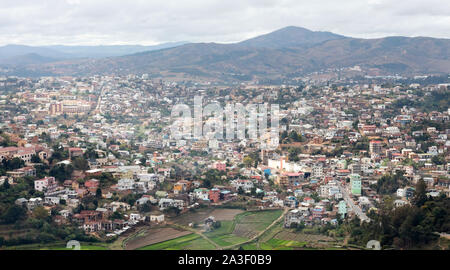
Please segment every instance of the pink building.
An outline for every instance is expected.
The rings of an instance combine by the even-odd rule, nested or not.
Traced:
[[[215,165],[215,169],[219,170],[220,171],[226,171],[226,164],[224,163],[217,162]]]

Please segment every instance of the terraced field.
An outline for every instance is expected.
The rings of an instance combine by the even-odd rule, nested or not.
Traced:
[[[262,211],[244,212],[240,210],[228,209],[217,209],[213,211],[207,211],[201,214],[201,217],[211,215],[215,212],[215,218],[221,222],[220,227],[211,231],[202,233],[198,228],[197,231],[190,229],[193,233],[169,240],[151,244],[137,249],[145,250],[178,249],[184,250],[199,249],[214,249],[216,248],[208,239],[217,244],[217,247],[225,248],[247,242],[250,238],[255,236],[264,230],[269,226],[282,214],[282,210],[272,210]],[[193,222],[194,217],[190,215],[178,219],[181,225],[187,222]],[[198,221],[200,217],[195,217]],[[202,237],[203,234],[207,239]],[[147,240],[151,240],[149,237]],[[136,241],[140,241],[138,238]]]
[[[221,227],[210,232],[205,233],[204,235],[211,239],[214,242],[223,247],[228,246],[246,241],[248,239],[234,235],[233,232],[235,225],[235,221],[221,221]]]
[[[191,233],[191,234],[176,238],[171,240],[165,241],[137,249],[139,250],[205,250],[214,249],[215,247],[210,243],[197,234]]]
[[[309,234],[292,232],[285,230],[284,230],[280,232],[274,237],[276,238],[284,240],[291,240],[304,243],[310,243],[310,245],[320,248],[321,247],[327,247],[334,246],[338,244],[334,238],[323,235],[311,234]]]
[[[171,228],[155,228],[153,229],[149,229],[145,231],[140,235],[132,239],[127,241],[124,246],[128,250],[132,250],[151,245],[157,243],[173,239],[190,234],[190,231],[184,231],[178,230]]]
[[[308,243],[306,242],[301,242],[290,240],[283,240],[275,238],[273,238],[268,241],[261,244],[260,248],[264,250],[291,250],[295,248],[302,248]]]
[[[234,219],[236,215],[240,214],[244,212],[243,210],[235,209],[219,209],[206,208],[204,209],[199,209],[192,212],[189,212],[178,217],[172,219],[171,222],[179,224],[186,226],[190,223],[202,223],[206,218],[210,216],[214,216],[217,220],[224,221],[228,220],[230,221]]]

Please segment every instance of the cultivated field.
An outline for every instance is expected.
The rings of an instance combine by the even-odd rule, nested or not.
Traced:
[[[248,239],[234,235],[233,232],[235,225],[235,221],[231,221],[227,220],[229,221],[221,221],[221,227],[213,230],[213,231],[205,233],[205,237],[206,236],[217,244],[222,247],[228,246],[246,241]]]
[[[336,241],[332,238],[324,235],[309,234],[292,232],[286,230],[278,233],[275,237],[275,238],[287,240],[293,240],[301,242],[332,242]]]
[[[219,247],[228,247],[245,242],[264,230],[269,226],[282,214],[282,210],[273,210],[249,212],[245,212],[241,210],[233,209],[202,209],[195,212],[191,212],[171,220],[172,222],[185,226],[192,222],[201,224],[206,217],[213,216],[221,222],[221,227],[208,232],[204,232],[203,235],[213,242]],[[179,249],[183,250],[202,249],[217,249],[214,245],[206,239],[202,237],[201,229],[197,229],[198,234],[185,231],[183,236],[169,240],[157,242],[156,238],[148,236],[138,238],[131,240],[127,244],[126,249],[132,249],[154,250],[163,249]],[[188,230],[194,231],[192,228]]]
[[[324,235],[312,234],[307,234],[299,232],[294,232],[287,230],[283,230],[276,234],[272,240],[288,241],[295,242],[294,244],[287,244],[287,242],[279,242],[282,246],[286,246],[294,248],[302,248],[306,247],[310,248],[327,249],[332,249],[335,247],[340,245],[336,240],[330,237]],[[272,244],[277,242],[273,241]],[[270,240],[268,242],[270,245]]]
[[[211,250],[215,248],[213,245],[204,239],[199,235],[192,233],[187,235],[170,240],[139,248],[139,250]]]
[[[126,242],[124,246],[126,250],[132,250],[136,249],[157,243],[173,239],[187,235],[192,233],[188,231],[177,230],[169,227],[164,227],[166,228],[161,228],[149,229],[140,234],[136,237]]]
[[[281,210],[271,210],[269,211],[247,212],[237,217],[236,224],[234,229],[233,234],[237,236],[250,239],[255,236],[266,228],[283,213]]]
[[[236,209],[224,209],[216,208],[218,209],[206,208],[201,209],[197,209],[172,219],[172,222],[175,223],[186,226],[190,223],[195,223],[199,224],[203,222],[206,218],[210,216],[214,216],[217,220],[224,221],[229,220],[233,220],[235,216],[245,211]]]

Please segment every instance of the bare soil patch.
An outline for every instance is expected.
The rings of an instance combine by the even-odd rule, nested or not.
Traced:
[[[245,211],[238,209],[214,209],[216,210],[212,211],[210,215],[215,217],[216,220],[225,221],[229,221],[233,220],[236,215],[241,213]]]

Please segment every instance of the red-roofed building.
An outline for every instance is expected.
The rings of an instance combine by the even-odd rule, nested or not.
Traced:
[[[212,202],[217,203],[220,201],[220,190],[216,188],[214,188],[209,191],[209,198]]]
[[[95,179],[89,179],[91,180],[87,180],[84,184],[85,187],[89,189],[97,189],[99,186],[99,180]]]
[[[362,133],[365,135],[374,135],[376,130],[376,126],[374,125],[363,125],[362,129]]]
[[[83,150],[81,148],[77,148],[73,147],[74,148],[69,148],[69,157],[72,158],[76,157],[84,155],[83,154]]]

